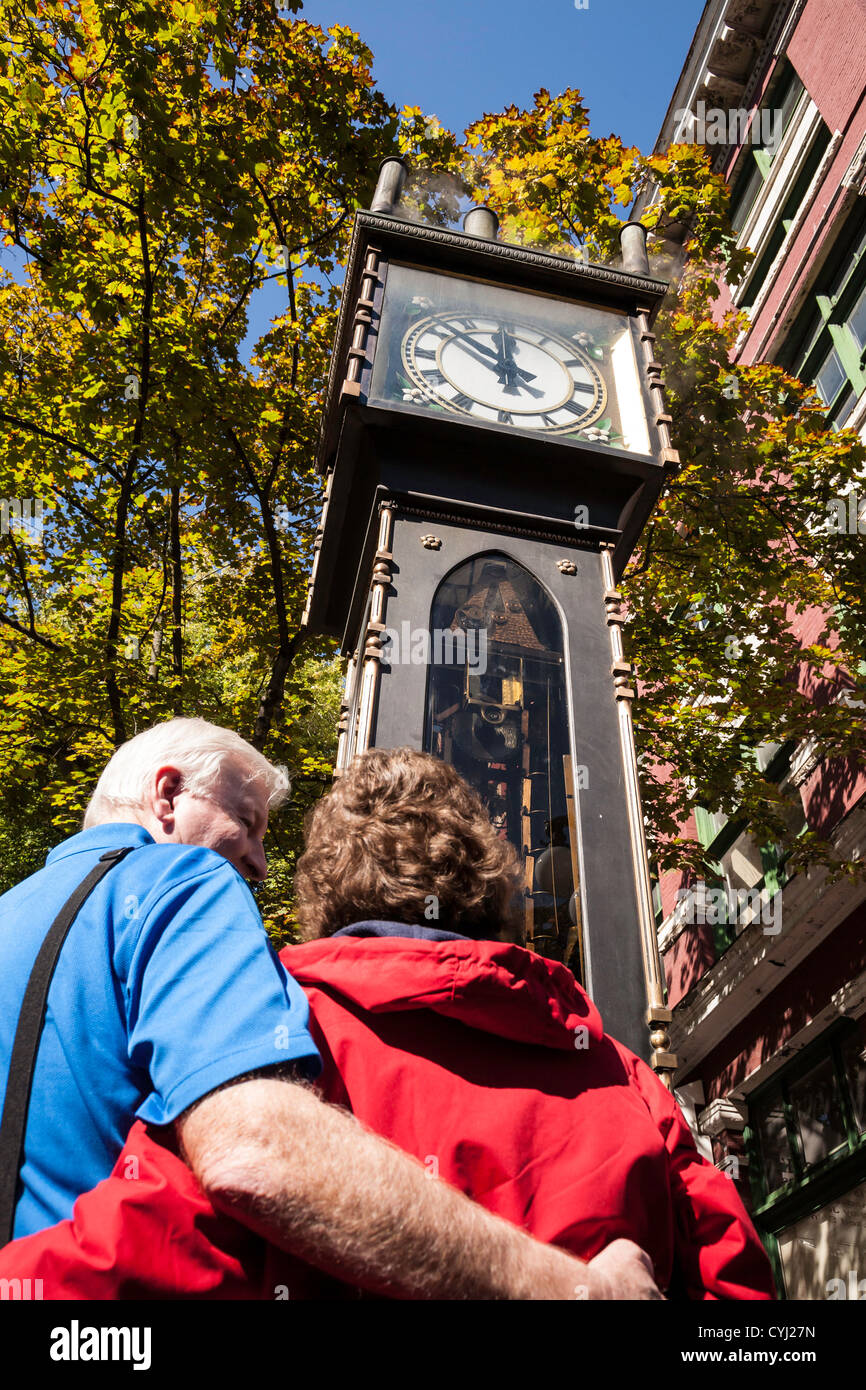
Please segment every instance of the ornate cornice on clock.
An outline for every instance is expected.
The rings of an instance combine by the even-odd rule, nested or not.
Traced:
[[[423,502],[412,502],[393,496],[388,501],[397,516],[414,516],[422,519],[466,526],[474,520],[470,506],[464,511],[449,510],[436,505],[435,501]],[[484,517],[483,528],[485,532],[518,536],[554,542],[561,545],[567,542],[562,532],[532,526],[509,523],[494,517]],[[599,541],[576,535],[568,538],[567,543],[578,550],[598,551]],[[600,533],[606,536],[612,534],[608,529]]]
[[[360,212],[356,214],[356,231],[366,228],[386,234],[411,237],[412,241],[463,247],[493,261],[504,261],[573,276],[576,282],[592,284],[605,283],[636,292],[641,291],[654,297],[662,297],[668,288],[667,282],[648,277],[642,277],[617,269],[569,259],[549,252],[532,251],[517,245],[499,241],[483,241],[463,233],[403,220],[388,215]]]

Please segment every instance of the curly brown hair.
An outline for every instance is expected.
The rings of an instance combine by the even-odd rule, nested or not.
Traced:
[[[407,746],[393,750],[372,749],[358,755],[326,796],[311,809],[305,821],[306,848],[297,865],[295,879],[298,919],[305,939],[328,936],[344,926],[370,919],[436,925],[469,937],[520,937],[517,896],[521,879],[518,855],[510,842],[496,835],[480,797],[449,764]],[[438,903],[435,923],[428,918],[431,895]]]

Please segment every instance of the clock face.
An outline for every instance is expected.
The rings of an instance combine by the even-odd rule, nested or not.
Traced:
[[[495,423],[552,434],[568,434],[592,424],[603,414],[608,400],[604,380],[592,360],[574,342],[520,320],[492,317],[483,313],[448,312],[433,313],[415,321],[402,340],[401,353],[404,370],[423,400],[484,423]]]

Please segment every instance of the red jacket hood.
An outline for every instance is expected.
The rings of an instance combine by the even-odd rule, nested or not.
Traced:
[[[518,946],[494,941],[456,940],[439,941],[388,936],[379,938],[342,936],[284,948],[279,957],[287,970],[303,987],[316,987],[372,1013],[425,1009],[455,1019],[472,1028],[516,1041],[562,1050],[581,1049],[603,1037],[602,1017],[567,968]]]

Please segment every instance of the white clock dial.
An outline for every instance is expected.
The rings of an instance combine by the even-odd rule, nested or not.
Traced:
[[[481,314],[449,312],[428,316],[414,323],[401,344],[404,368],[423,399],[477,420],[554,433],[572,433],[592,423],[602,415],[607,398],[604,381],[592,360],[573,342],[527,323],[496,319]]]

